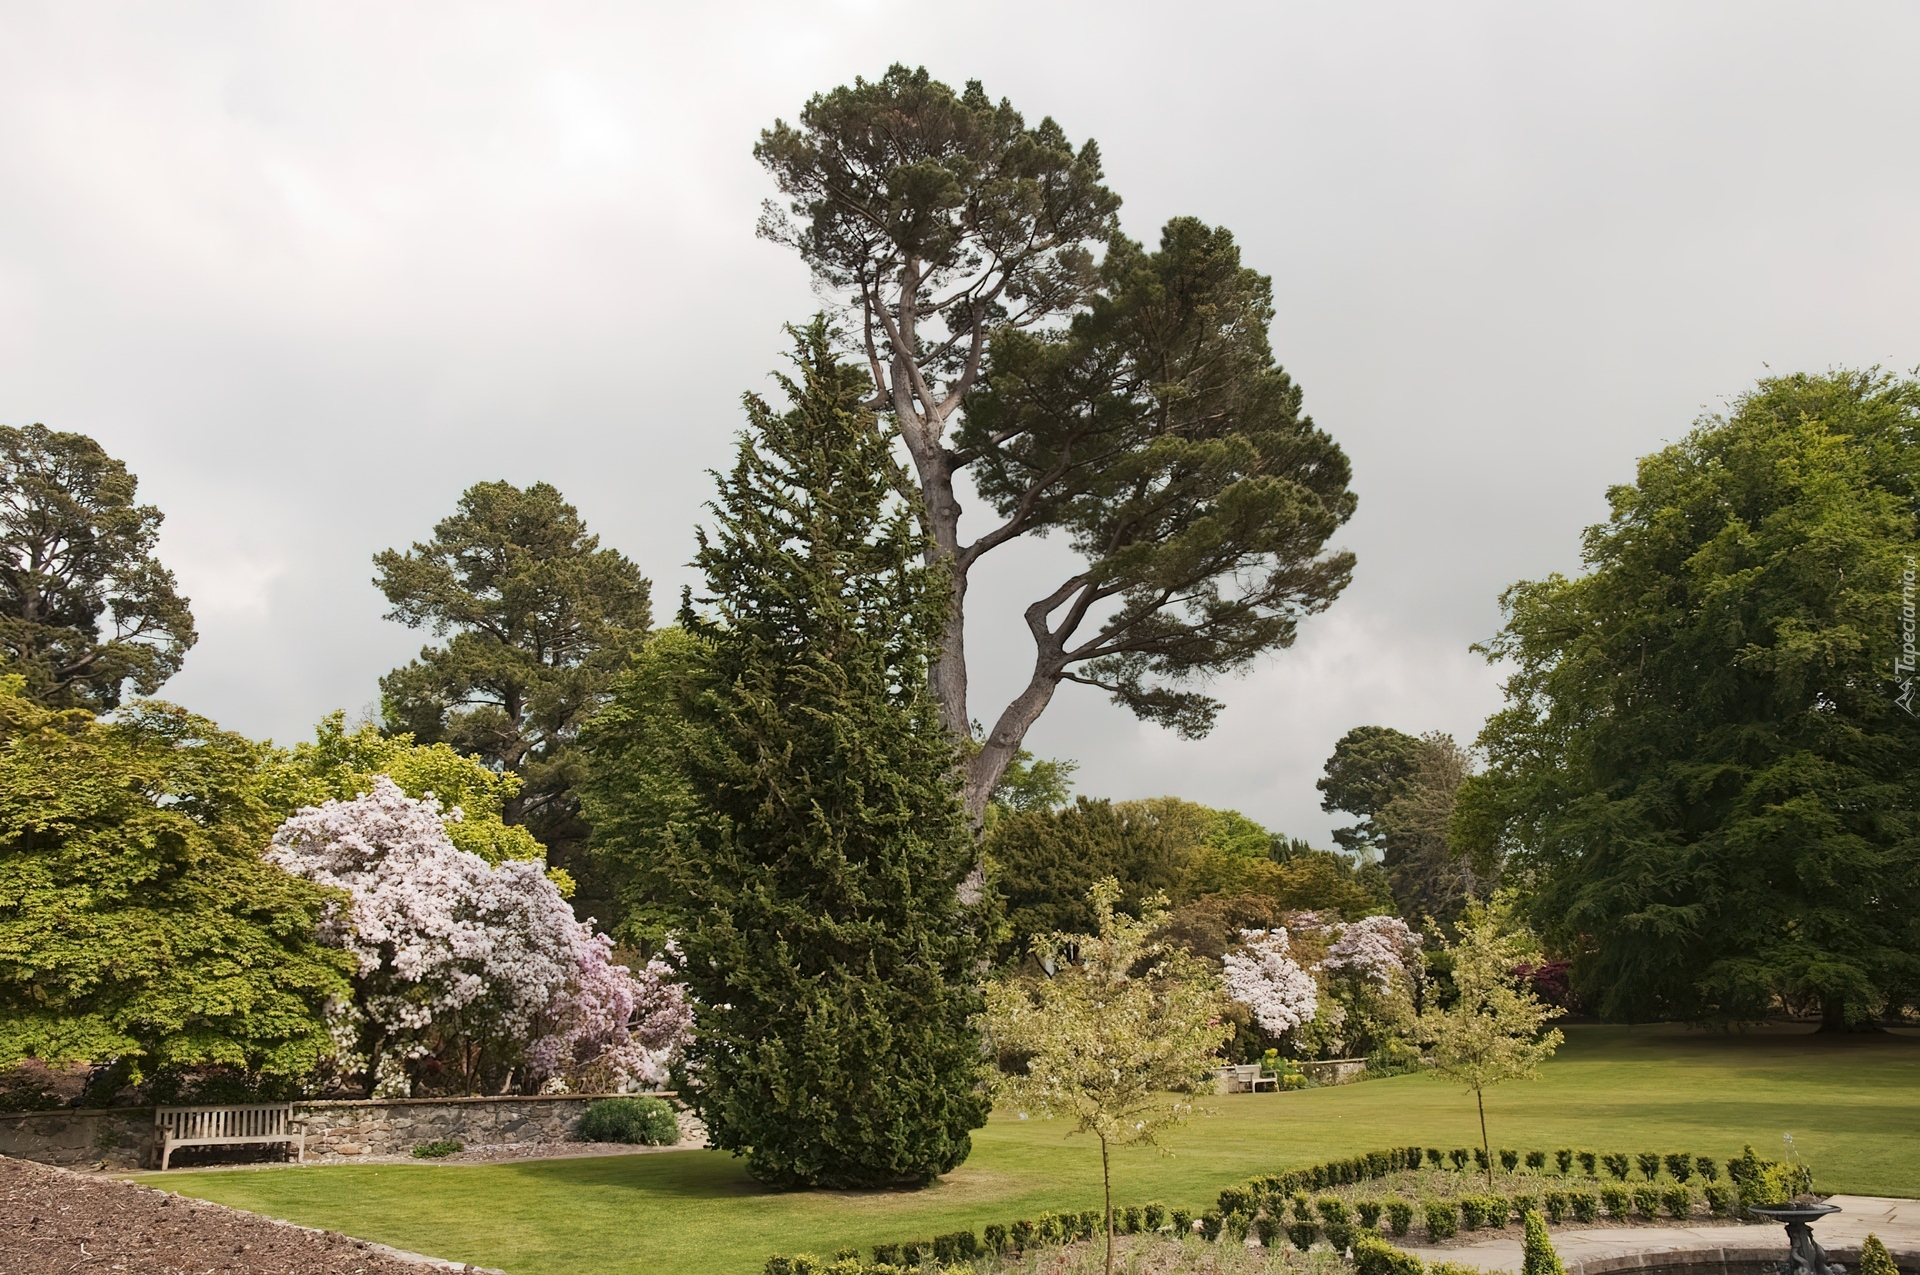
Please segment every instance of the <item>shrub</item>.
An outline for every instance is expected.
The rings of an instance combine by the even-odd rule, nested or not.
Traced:
[[[1192,1214],[1186,1209],[1174,1209],[1171,1214],[1171,1223],[1175,1236],[1183,1238],[1191,1233]]]
[[[1544,1205],[1547,1217],[1550,1222],[1557,1224],[1563,1221],[1567,1213],[1569,1201],[1567,1193],[1557,1190],[1549,1190],[1544,1193]]]
[[[1599,1202],[1595,1194],[1589,1191],[1568,1192],[1568,1205],[1570,1213],[1577,1222],[1590,1224],[1598,1220],[1599,1210]]]
[[[1222,1233],[1233,1243],[1242,1244],[1246,1241],[1252,1220],[1248,1213],[1237,1211],[1225,1215],[1222,1220]]]
[[[1525,1233],[1522,1275],[1565,1275],[1565,1269],[1549,1237],[1546,1226],[1538,1213],[1529,1212],[1524,1216]]]
[[[1883,1242],[1874,1233],[1869,1233],[1862,1245],[1859,1264],[1859,1275],[1897,1275],[1897,1266]]]
[[[1008,1228],[1000,1224],[989,1224],[983,1230],[984,1246],[988,1255],[997,1255],[1006,1252],[1009,1246]],[[876,1262],[881,1261],[876,1248]]]
[[[1377,1236],[1364,1234],[1353,1244],[1353,1262],[1356,1275],[1422,1275],[1423,1268],[1420,1259],[1397,1248]]]
[[[1735,1193],[1731,1188],[1711,1181],[1704,1189],[1705,1198],[1712,1215],[1718,1217],[1729,1217],[1733,1212]]]
[[[1305,1252],[1311,1248],[1318,1235],[1318,1225],[1311,1221],[1296,1221],[1287,1225],[1285,1229],[1289,1243],[1297,1250]]]
[[[783,1255],[773,1255],[768,1257],[763,1268],[763,1275],[792,1275],[793,1267],[791,1259]]]
[[[1458,1263],[1447,1261],[1439,1261],[1427,1266],[1427,1275],[1486,1275],[1477,1268]]]
[[[1597,1156],[1595,1152],[1588,1150],[1582,1150],[1577,1153],[1576,1157],[1581,1165],[1584,1176],[1591,1178],[1598,1176],[1597,1167]]]
[[[1599,1193],[1601,1201],[1610,1217],[1620,1220],[1626,1220],[1630,1211],[1631,1205],[1630,1193],[1624,1188],[1616,1186],[1605,1186]]]
[[[1528,1151],[1525,1157],[1525,1164],[1529,1169],[1540,1170],[1544,1171],[1546,1164],[1546,1151]]]
[[[1284,1228],[1279,1217],[1269,1212],[1262,1212],[1255,1221],[1255,1230],[1262,1246],[1268,1249],[1274,1248],[1277,1241],[1284,1232]]]
[[[1623,1153],[1607,1153],[1600,1157],[1601,1161],[1610,1175],[1618,1181],[1625,1181],[1630,1171],[1630,1164],[1629,1157]]]
[[[1653,1219],[1658,1216],[1660,1203],[1660,1193],[1650,1185],[1635,1187],[1631,1193],[1634,1206],[1637,1212],[1647,1219]]]
[[[1635,1156],[1637,1165],[1646,1180],[1650,1182],[1656,1178],[1660,1171],[1662,1158],[1659,1153],[1643,1152]]]
[[[1209,1243],[1219,1240],[1222,1228],[1222,1217],[1217,1211],[1209,1211],[1200,1217],[1200,1232],[1203,1239]]]
[[[1010,1230],[1010,1238],[1014,1248],[1020,1251],[1024,1251],[1034,1246],[1037,1242],[1036,1227],[1032,1221],[1023,1219],[1012,1223]]]
[[[651,1097],[603,1099],[590,1104],[577,1127],[575,1137],[579,1141],[655,1145],[675,1145],[680,1139],[680,1130],[673,1107],[662,1099]]]
[[[1698,1156],[1695,1160],[1695,1168],[1700,1177],[1704,1180],[1710,1182],[1716,1181],[1719,1176],[1719,1169],[1714,1159],[1706,1156]]]
[[[1348,1223],[1350,1215],[1346,1202],[1336,1197],[1322,1197],[1316,1203],[1316,1210],[1320,1217],[1329,1225],[1344,1225]]]
[[[1503,1170],[1510,1173],[1516,1170],[1520,1162],[1520,1156],[1517,1150],[1503,1148],[1498,1153],[1499,1161]]]
[[[1508,1222],[1513,1206],[1508,1197],[1498,1194],[1489,1194],[1482,1197],[1484,1213],[1488,1227],[1503,1228]]]
[[[1460,1198],[1458,1202],[1462,1228],[1469,1231],[1480,1229],[1486,1222],[1485,1202],[1483,1197],[1478,1195],[1467,1195]]]
[[[1165,1206],[1158,1202],[1150,1202],[1142,1207],[1143,1223],[1145,1228],[1148,1232],[1157,1233],[1162,1226],[1166,1223],[1167,1217]]]
[[[1537,1197],[1530,1193],[1515,1193],[1511,1198],[1512,1212],[1523,1220],[1527,1215],[1538,1211],[1539,1205]]]
[[[1081,1239],[1086,1240],[1092,1238],[1096,1231],[1104,1232],[1104,1216],[1101,1210],[1092,1209],[1082,1211],[1079,1216],[1078,1232]]]
[[[1430,1241],[1437,1241],[1451,1238],[1459,1233],[1459,1209],[1453,1201],[1435,1200],[1426,1202],[1423,1209],[1427,1234]]]
[[[1671,1177],[1678,1183],[1686,1183],[1692,1175],[1693,1161],[1689,1154],[1677,1154],[1669,1153],[1663,1158],[1666,1168]]]
[[[1305,1194],[1296,1192],[1290,1203],[1296,1221],[1315,1221],[1317,1216],[1314,1212],[1310,1202]]]
[[[1570,1149],[1563,1148],[1555,1151],[1555,1158],[1559,1173],[1563,1176],[1570,1175],[1575,1153]]]
[[[1244,1187],[1228,1187],[1220,1192],[1217,1201],[1217,1207],[1223,1214],[1238,1211],[1248,1210],[1251,1206],[1251,1193]]]
[[[441,1158],[455,1154],[464,1150],[464,1144],[455,1140],[435,1140],[417,1145],[411,1149],[413,1157],[422,1159]]]
[[[1141,1232],[1143,1224],[1143,1212],[1139,1206],[1127,1206],[1119,1211],[1119,1229],[1128,1234],[1137,1234]]]
[[[1487,1152],[1482,1148],[1477,1147],[1472,1149],[1472,1158],[1477,1169],[1484,1172],[1490,1167]]]
[[[1354,1237],[1353,1226],[1349,1223],[1330,1223],[1323,1224],[1322,1231],[1330,1246],[1338,1253],[1344,1253],[1351,1247]]]
[[[1691,1217],[1693,1205],[1691,1193],[1685,1185],[1676,1184],[1661,1190],[1661,1204],[1668,1216],[1677,1220],[1685,1220]]]
[[[1406,1148],[1407,1158],[1403,1167],[1409,1170],[1416,1170],[1421,1167],[1423,1155],[1434,1158],[1436,1165],[1439,1160],[1432,1149],[1425,1149],[1416,1146]]]
[[[874,1264],[881,1265],[894,1265],[898,1264],[900,1245],[892,1243],[873,1245]]]
[[[918,1265],[926,1254],[927,1246],[919,1241],[904,1242],[900,1247],[900,1258],[902,1266],[909,1266]]]
[[[1468,1152],[1464,1149],[1457,1148],[1449,1151],[1448,1156],[1456,1171],[1462,1171],[1469,1157]]]
[[[1383,1210],[1383,1202],[1376,1200],[1364,1200],[1356,1203],[1355,1208],[1361,1228],[1378,1231],[1379,1219]]]
[[[1442,1152],[1436,1148],[1429,1147],[1425,1149],[1425,1155],[1428,1162],[1434,1169],[1439,1169],[1443,1166],[1445,1158]]]
[[[1406,1201],[1395,1197],[1387,1201],[1386,1208],[1390,1231],[1396,1238],[1405,1236],[1410,1230],[1414,1208]]]

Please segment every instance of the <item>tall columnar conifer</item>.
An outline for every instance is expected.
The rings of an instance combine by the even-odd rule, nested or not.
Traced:
[[[694,800],[652,863],[674,905],[685,972],[700,1005],[691,1057],[701,1111],[714,1144],[745,1155],[753,1175],[773,1185],[847,1187],[924,1183],[962,1163],[987,1112],[978,1038],[970,1029],[977,944],[956,888],[972,862],[971,841],[957,790],[955,749],[927,693],[927,670],[945,618],[945,584],[921,562],[912,515],[887,481],[887,441],[863,399],[872,393],[861,372],[836,361],[824,319],[795,331],[798,378],[778,378],[792,405],[784,412],[748,395],[749,424],[697,555],[709,596],[684,600],[679,621],[703,658],[680,663],[666,685],[687,725],[677,759]]]

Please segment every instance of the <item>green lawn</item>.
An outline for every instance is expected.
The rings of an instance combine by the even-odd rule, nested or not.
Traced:
[[[482,1166],[356,1166],[241,1172],[170,1172],[163,1180],[172,1190],[445,1258],[504,1268],[514,1275],[757,1273],[769,1252],[830,1251],[1098,1204],[1098,1157],[1094,1145],[1052,1124],[1000,1113],[976,1135],[973,1155],[960,1170],[924,1192],[774,1193],[761,1190],[724,1154],[703,1151]],[[1681,1151],[1726,1158],[1747,1141],[1771,1155],[1789,1131],[1824,1191],[1920,1196],[1920,1039],[1902,1035],[1832,1039],[1783,1030],[1730,1037],[1675,1029],[1576,1026],[1540,1081],[1495,1090],[1487,1107],[1495,1147]],[[1117,1156],[1116,1201],[1202,1207],[1223,1186],[1249,1175],[1394,1144],[1468,1146],[1478,1142],[1472,1102],[1455,1088],[1420,1075],[1330,1089],[1211,1098],[1214,1110],[1170,1138],[1170,1157],[1142,1149]]]

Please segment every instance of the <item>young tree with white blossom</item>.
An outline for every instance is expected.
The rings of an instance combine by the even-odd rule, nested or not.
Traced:
[[[1535,936],[1510,918],[1505,901],[1497,898],[1491,905],[1472,905],[1461,926],[1460,940],[1450,946],[1457,999],[1448,1009],[1432,1008],[1419,1019],[1420,1034],[1428,1049],[1424,1062],[1436,1075],[1458,1081],[1475,1096],[1482,1132],[1484,1159],[1491,1187],[1491,1157],[1484,1106],[1484,1090],[1503,1081],[1535,1078],[1539,1063],[1551,1056],[1564,1037],[1557,1029],[1545,1029],[1546,1022],[1564,1012],[1540,1001],[1514,969],[1539,955]]]
[[[436,800],[409,798],[383,774],[366,795],[303,809],[281,825],[267,858],[297,875],[348,892],[348,902],[334,905],[321,922],[322,938],[356,957],[352,1003],[336,1007],[337,1037],[371,1092],[412,1086],[418,1064],[437,1049],[454,1051],[467,1088],[505,1072],[504,1089],[517,1071],[529,1082],[598,1064],[605,1073],[659,1079],[665,1057],[683,1041],[688,1018],[682,997],[657,975],[645,986],[610,960],[611,942],[578,921],[538,861],[508,860],[496,866],[453,846]],[[643,1040],[627,1027],[638,1010],[648,1028]]]
[[[1152,942],[1150,936],[1165,915],[1152,900],[1137,921],[1114,910],[1121,888],[1111,876],[1089,891],[1098,932],[1090,935],[1054,935],[1036,939],[1035,950],[1052,977],[990,984],[984,1021],[989,1044],[1006,1066],[996,1086],[1004,1097],[1074,1121],[1074,1132],[1092,1133],[1100,1142],[1106,1198],[1107,1272],[1113,1271],[1113,1238],[1110,1157],[1114,1148],[1153,1143],[1161,1130],[1184,1119],[1192,1107],[1185,1097],[1204,1081],[1232,1029],[1224,1020],[1218,986],[1204,964],[1175,946]]]

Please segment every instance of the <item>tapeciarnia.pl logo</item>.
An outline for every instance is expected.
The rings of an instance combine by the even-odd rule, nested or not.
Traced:
[[[1904,569],[1902,575],[1902,604],[1900,626],[1901,643],[1894,662],[1894,679],[1901,689],[1895,702],[1911,715],[1920,716],[1920,707],[1915,704],[1916,685],[1914,675],[1920,651],[1916,645],[1916,558],[1908,554],[1904,560]]]

